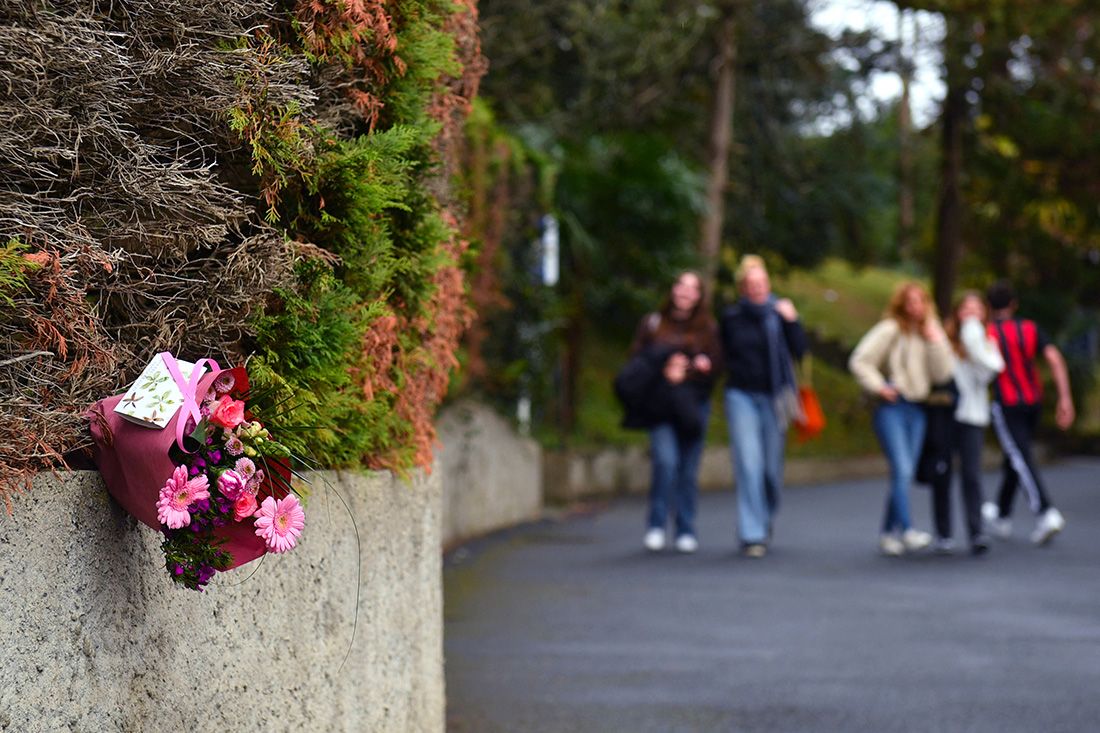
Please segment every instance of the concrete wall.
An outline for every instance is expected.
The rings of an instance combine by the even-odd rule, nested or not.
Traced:
[[[539,518],[543,503],[542,450],[535,441],[518,436],[509,423],[488,407],[469,401],[463,401],[444,408],[436,422],[441,448],[437,453],[437,467],[442,476],[444,501],[442,538],[445,546],[486,532]]]
[[[320,482],[315,482],[299,547],[284,556],[271,556],[217,577],[203,594],[175,586],[165,575],[157,532],[131,519],[110,499],[96,471],[38,476],[31,491],[15,498],[13,515],[0,513],[0,730],[8,731],[392,731],[443,731],[445,726],[440,537],[441,484],[438,472],[405,482],[388,474],[328,476],[355,516],[359,545],[346,509]],[[358,618],[353,645],[345,662],[356,618],[356,591],[359,572]]]
[[[647,494],[650,481],[650,465],[648,449],[643,447],[593,449],[591,450],[549,451],[544,454],[545,497],[548,502],[563,503],[599,497]],[[865,478],[884,477],[888,475],[888,466],[881,454],[864,457],[837,459],[788,459],[785,471],[785,486],[797,486]],[[709,446],[705,449],[699,476],[700,490],[729,490],[735,486],[730,451],[725,446]],[[985,467],[990,470],[1000,465],[1001,455],[995,448],[987,448],[983,457]],[[1047,452],[1037,445],[1037,453],[1044,456]]]

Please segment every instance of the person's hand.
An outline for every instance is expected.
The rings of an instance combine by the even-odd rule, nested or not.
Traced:
[[[1072,400],[1068,395],[1064,398],[1060,398],[1057,403],[1056,408],[1056,423],[1060,429],[1067,430],[1073,424],[1075,417],[1075,409],[1073,405]]]
[[[921,324],[921,333],[924,339],[930,343],[934,344],[946,339],[946,335],[938,320],[932,318],[928,318]]]
[[[786,298],[776,300],[775,306],[774,306],[777,313],[786,321],[791,322],[797,320],[798,314],[793,302]]]
[[[669,357],[664,367],[663,374],[665,378],[670,384],[675,385],[682,383],[686,378],[690,362],[684,354],[678,352]]]
[[[898,390],[890,384],[885,384],[879,391],[879,396],[884,400],[891,403],[896,402],[899,396]]]
[[[706,354],[697,354],[692,361],[692,366],[698,373],[706,374],[710,372],[712,367],[712,362]]]

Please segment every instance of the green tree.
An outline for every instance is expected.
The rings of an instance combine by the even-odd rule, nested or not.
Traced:
[[[1098,282],[1097,253],[1100,242],[1100,214],[1095,205],[1100,176],[1088,162],[1100,151],[1096,111],[1100,101],[1095,64],[1100,55],[1100,39],[1094,31],[1100,12],[1093,3],[1077,0],[1051,5],[1012,0],[982,3],[963,0],[928,0],[903,4],[944,13],[948,21],[948,35],[943,45],[948,93],[941,115],[943,166],[941,179],[939,229],[934,255],[937,301],[943,308],[958,282],[960,269],[973,271],[987,265],[996,275],[1014,278],[1024,292],[1047,292],[1045,310],[1058,325],[1078,302],[1093,300]],[[980,266],[959,268],[962,262]]]

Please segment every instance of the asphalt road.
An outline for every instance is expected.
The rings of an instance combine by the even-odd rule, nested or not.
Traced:
[[[642,550],[644,501],[629,499],[593,508],[586,513],[528,525],[456,549],[445,560],[445,643],[449,730],[455,733],[712,731],[1040,732],[1100,730],[1100,459],[1077,459],[1047,468],[1044,476],[1068,526],[1048,547],[1035,548],[1026,539],[1034,523],[1023,501],[1018,501],[1015,537],[995,544],[987,556],[918,554],[895,559],[878,556],[875,542],[885,495],[884,480],[836,483],[788,490],[776,525],[773,549],[764,560],[745,559],[736,554],[734,496],[727,492],[702,495],[697,555],[647,554]],[[919,528],[931,527],[926,490],[913,489],[914,519]],[[985,475],[986,496],[996,487],[997,476]],[[963,534],[956,501],[956,536]]]

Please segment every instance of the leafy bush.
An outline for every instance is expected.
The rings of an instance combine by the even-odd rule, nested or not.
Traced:
[[[21,428],[0,433],[0,464],[9,483],[52,464],[87,440],[80,414],[96,399],[121,390],[156,352],[167,349],[188,360],[213,355],[225,364],[247,361],[272,410],[289,411],[288,421],[304,427],[291,441],[327,466],[409,467],[431,463],[432,414],[444,394],[460,331],[468,321],[460,263],[465,247],[445,172],[454,164],[456,134],[483,71],[472,4],[430,0],[202,0],[93,4],[63,0],[35,0],[10,6],[0,37],[0,52],[12,61],[0,70],[8,94],[0,102],[0,113],[12,123],[0,146],[0,243],[0,299],[15,307],[0,340],[0,382],[47,385],[30,399],[15,387],[0,403],[0,425]],[[41,264],[32,277],[21,262]]]

